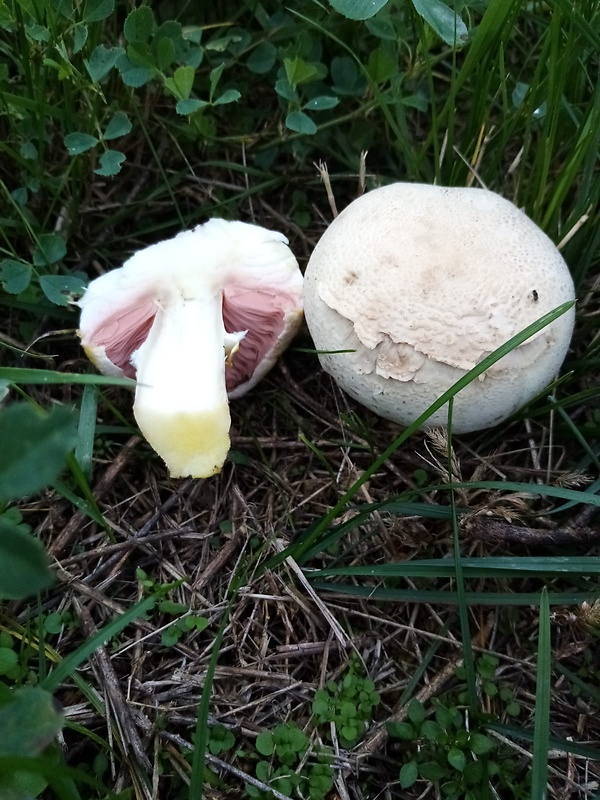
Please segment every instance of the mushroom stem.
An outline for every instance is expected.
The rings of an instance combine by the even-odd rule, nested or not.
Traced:
[[[219,473],[230,446],[229,432],[230,418],[225,379],[225,333],[220,292],[207,289],[191,299],[179,294],[158,310],[148,337],[131,359],[138,370],[134,414],[142,433],[166,463],[172,477],[207,477]]]

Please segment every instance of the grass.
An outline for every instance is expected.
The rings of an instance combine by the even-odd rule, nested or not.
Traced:
[[[16,798],[185,800],[203,798],[293,796],[360,798],[587,798],[597,796],[599,750],[597,518],[600,450],[598,313],[600,88],[597,78],[600,8],[596,0],[475,0],[455,5],[470,34],[465,46],[453,47],[452,27],[433,31],[425,2],[391,0],[369,21],[350,21],[323,2],[224,2],[197,10],[188,2],[140,5],[129,0],[7,0],[0,8],[0,397],[7,395],[0,417],[0,582],[11,578],[0,615],[0,724],[22,732],[0,748],[0,784]],[[521,413],[495,429],[467,436],[424,434],[416,423],[403,432],[352,402],[320,371],[307,330],[248,400],[232,403],[232,452],[222,475],[206,481],[173,481],[139,437],[131,416],[130,382],[96,376],[78,347],[75,300],[89,279],[122,263],[132,251],[217,215],[282,229],[303,266],[332,215],[316,164],[326,162],[338,209],[355,198],[366,151],[366,189],[395,180],[486,186],[516,202],[561,248],[578,288],[576,332],[559,381]],[[435,404],[440,407],[495,360],[533,332],[529,329],[477,367]],[[378,703],[354,698],[353,681],[374,685]],[[361,730],[358,742],[343,738],[341,731]],[[24,707],[34,725],[22,726]]]

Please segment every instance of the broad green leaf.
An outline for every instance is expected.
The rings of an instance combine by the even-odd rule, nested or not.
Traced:
[[[124,54],[123,48],[119,47],[108,48],[103,45],[99,45],[93,51],[90,56],[89,60],[84,60],[85,66],[92,81],[97,82],[107,75],[110,70],[114,67],[119,57]]]
[[[236,102],[240,99],[241,95],[239,91],[232,89],[226,90],[223,94],[213,101],[213,106],[225,105],[231,103]]]
[[[150,81],[155,76],[155,69],[148,69],[136,66],[132,63],[126,54],[123,51],[117,58],[115,63],[118,70],[125,85],[134,88],[140,88]]]
[[[179,100],[176,105],[176,112],[181,115],[187,116],[209,105],[206,101],[190,98],[191,99]]]
[[[42,275],[39,279],[40,286],[46,297],[53,303],[57,305],[66,307],[73,303],[82,294],[85,289],[85,284],[81,279],[74,276],[62,275]]]
[[[526,97],[530,90],[530,87],[528,83],[521,82],[517,82],[513,90],[511,97],[513,105],[517,109],[521,107]]]
[[[77,155],[85,152],[91,149],[100,141],[95,137],[90,134],[75,132],[65,136],[63,141],[68,152],[71,156]]]
[[[398,41],[398,34],[395,27],[388,19],[382,18],[370,18],[365,24],[370,33],[376,37],[384,41],[391,41],[395,43]]]
[[[72,32],[73,38],[73,53],[76,54],[80,52],[84,46],[87,40],[88,36],[88,29],[86,25],[79,23],[74,27]]]
[[[0,728],[2,735],[0,742],[0,760],[14,764],[24,760],[36,759],[55,738],[63,726],[62,714],[58,711],[51,695],[38,688],[28,687],[15,691],[8,702],[0,706]],[[0,779],[2,784],[2,798],[9,800],[34,800],[46,787],[48,782],[43,774],[37,770],[13,766],[8,769],[4,768]]]
[[[317,133],[317,126],[310,117],[303,112],[297,111],[287,115],[285,123],[287,128],[295,132],[310,135]]]
[[[397,72],[397,60],[393,58],[385,47],[377,47],[370,54],[367,64],[367,70],[372,82],[376,84],[383,84],[390,80]]]
[[[293,87],[310,82],[316,79],[320,76],[320,71],[316,65],[310,63],[299,57],[292,58],[294,59],[285,58],[283,62],[288,82]]]
[[[44,548],[40,541],[22,529],[22,526],[11,523],[3,514],[0,518],[0,597],[6,599],[22,599],[49,587],[53,581],[53,577],[48,565],[48,561]]]
[[[43,628],[46,633],[57,635],[63,629],[63,618],[61,612],[54,612],[49,614],[44,619],[43,624]]]
[[[165,85],[178,99],[183,100],[188,99],[193,87],[195,74],[193,67],[187,66],[177,67],[172,78],[166,80]]]
[[[304,110],[315,111],[331,109],[338,105],[340,101],[339,98],[331,96],[320,96],[313,98],[304,105]]]
[[[472,752],[477,755],[483,755],[489,753],[494,747],[494,742],[487,735],[475,732],[470,734],[469,739],[469,747]]]
[[[123,30],[125,37],[128,42],[148,42],[153,34],[155,27],[155,22],[152,10],[147,6],[140,6],[129,13],[125,21]]]
[[[51,694],[38,687],[26,687],[14,691],[11,700],[0,707],[0,729],[2,733],[0,740],[0,755],[8,755],[34,756],[41,753],[54,739],[63,727],[64,719]]]
[[[273,734],[268,731],[259,734],[256,740],[255,746],[257,751],[262,755],[269,756],[274,752],[274,747]]]
[[[404,789],[410,788],[417,780],[418,776],[418,771],[417,764],[413,761],[404,764],[400,771],[399,778],[401,788]]]
[[[14,19],[11,12],[3,1],[0,5],[0,29],[10,29],[14,23]]]
[[[141,42],[133,42],[127,46],[127,57],[134,68],[147,70],[153,74],[156,70],[152,50],[149,44]]]
[[[247,66],[249,70],[255,74],[263,75],[269,72],[273,67],[275,63],[277,52],[276,47],[269,42],[262,42],[251,53],[247,61]]]
[[[11,259],[5,259],[0,262],[0,280],[6,292],[10,294],[19,294],[27,289],[32,277],[32,267],[28,264]]]
[[[33,262],[36,267],[41,267],[53,264],[61,260],[65,256],[67,251],[66,244],[62,236],[55,234],[43,234],[38,237],[38,242],[33,254]]]
[[[177,644],[182,634],[180,630],[174,625],[167,628],[162,632],[161,637],[161,644],[166,647],[171,647]]]
[[[299,97],[296,91],[289,83],[287,79],[284,78],[277,80],[274,87],[277,94],[282,97],[287,101],[295,103],[299,102]]]
[[[153,51],[156,65],[160,71],[163,71],[169,67],[176,59],[176,48],[172,39],[165,36],[161,38],[157,41],[153,42]]]
[[[354,59],[347,56],[333,58],[331,64],[331,75],[333,82],[335,91],[339,94],[348,95],[360,94],[363,90],[364,86],[364,81],[362,76]]]
[[[111,177],[116,175],[120,172],[122,163],[126,160],[126,156],[122,152],[109,149],[104,152],[100,158],[100,167],[94,170],[95,174],[102,176]]]
[[[104,132],[103,137],[106,140],[112,140],[128,134],[132,128],[132,123],[124,112],[118,111],[110,120]]]
[[[14,498],[27,496],[42,489],[59,475],[64,466],[66,456],[75,446],[77,440],[76,431],[76,416],[70,410],[59,406],[46,413],[27,403],[19,403],[0,409],[0,440],[2,444],[0,451],[0,502],[5,502]]]
[[[210,81],[209,97],[209,101],[212,102],[214,95],[224,70],[226,64],[222,63],[210,71],[209,79]]]
[[[83,13],[83,21],[87,23],[99,22],[107,18],[113,13],[115,5],[114,0],[86,0]]]
[[[456,747],[453,747],[448,750],[447,758],[450,765],[455,769],[460,772],[464,770],[466,763],[466,757],[464,752],[460,749]]]
[[[353,20],[365,20],[372,17],[382,8],[387,4],[388,0],[329,0],[331,6],[338,12],[344,16]]]
[[[437,741],[440,735],[440,728],[437,722],[430,720],[425,720],[421,726],[420,732],[423,737],[432,742]]]
[[[38,150],[36,146],[31,141],[23,142],[19,148],[19,152],[24,159],[29,160],[36,160],[38,157]]]
[[[446,44],[453,46],[462,46],[468,40],[468,29],[460,16],[448,6],[440,0],[411,0],[416,11],[434,30]]]
[[[427,97],[423,94],[415,94],[413,95],[408,95],[402,98],[401,101],[402,105],[408,107],[413,108],[424,113],[427,111],[429,105],[429,101]]]
[[[407,711],[409,719],[416,725],[420,726],[424,722],[425,718],[425,711],[423,706],[421,702],[414,697],[409,703]]]
[[[72,17],[74,11],[73,6],[73,0],[53,0],[52,4],[52,8],[61,15],[66,18]]]
[[[157,56],[157,67],[158,65],[158,48],[163,40],[167,40],[174,47],[175,59],[182,64],[189,50],[189,44],[183,35],[183,28],[181,24],[175,20],[167,20],[158,27],[153,37],[152,46]]]
[[[51,39],[51,34],[47,27],[31,22],[24,25],[28,36],[34,41],[48,43]]]
[[[429,762],[425,762],[418,765],[418,771],[421,777],[429,781],[435,781],[439,780],[447,775],[447,770],[435,761],[431,761]]]
[[[406,741],[414,741],[417,737],[417,733],[412,725],[407,722],[389,722],[386,726],[389,736]]]
[[[178,602],[167,599],[164,599],[159,602],[158,607],[159,611],[166,614],[175,615],[185,613],[189,611],[189,606]]]
[[[16,651],[8,647],[0,646],[0,676],[6,675],[19,664],[19,657]],[[0,595],[2,594],[1,585],[0,586]],[[0,550],[2,546],[0,539]]]
[[[19,206],[24,207],[27,205],[29,195],[28,191],[26,187],[18,187],[10,193],[12,198]]]

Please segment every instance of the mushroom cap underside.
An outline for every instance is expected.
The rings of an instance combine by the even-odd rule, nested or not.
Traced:
[[[297,331],[302,319],[302,277],[284,235],[245,223],[212,220],[204,225],[138,252],[119,269],[110,272],[93,281],[81,302],[80,337],[87,354],[101,371],[109,375],[136,377],[135,354],[148,336],[159,308],[169,308],[175,295],[193,294],[206,289],[220,295],[226,333],[244,333],[226,371],[227,389],[231,396],[239,396],[256,384],[272,365]]]

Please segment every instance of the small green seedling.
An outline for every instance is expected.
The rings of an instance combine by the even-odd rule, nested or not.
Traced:
[[[480,795],[474,792],[482,783],[489,772],[485,758],[494,748],[494,741],[480,732],[466,729],[464,714],[456,707],[448,708],[438,703],[433,719],[428,719],[423,705],[415,698],[409,703],[407,721],[387,725],[389,735],[409,744],[408,759],[401,768],[399,778],[401,789],[411,788],[419,779],[432,782],[439,788],[443,797],[452,800],[475,800]]]
[[[361,739],[373,717],[373,710],[381,701],[373,681],[358,674],[362,667],[358,660],[352,660],[347,673],[340,682],[328,681],[325,689],[317,691],[314,698],[312,710],[319,724],[334,722],[339,742],[344,748],[351,748]]]
[[[317,752],[317,764],[307,758],[309,747],[309,737],[294,722],[279,724],[272,732],[266,731],[257,736],[256,749],[260,755],[270,759],[257,762],[255,774],[260,781],[287,796],[307,798],[307,800],[325,800],[334,783],[334,776],[327,752]],[[248,797],[257,800],[270,800],[275,796],[270,792],[265,792],[253,785],[246,783],[245,790]]]

